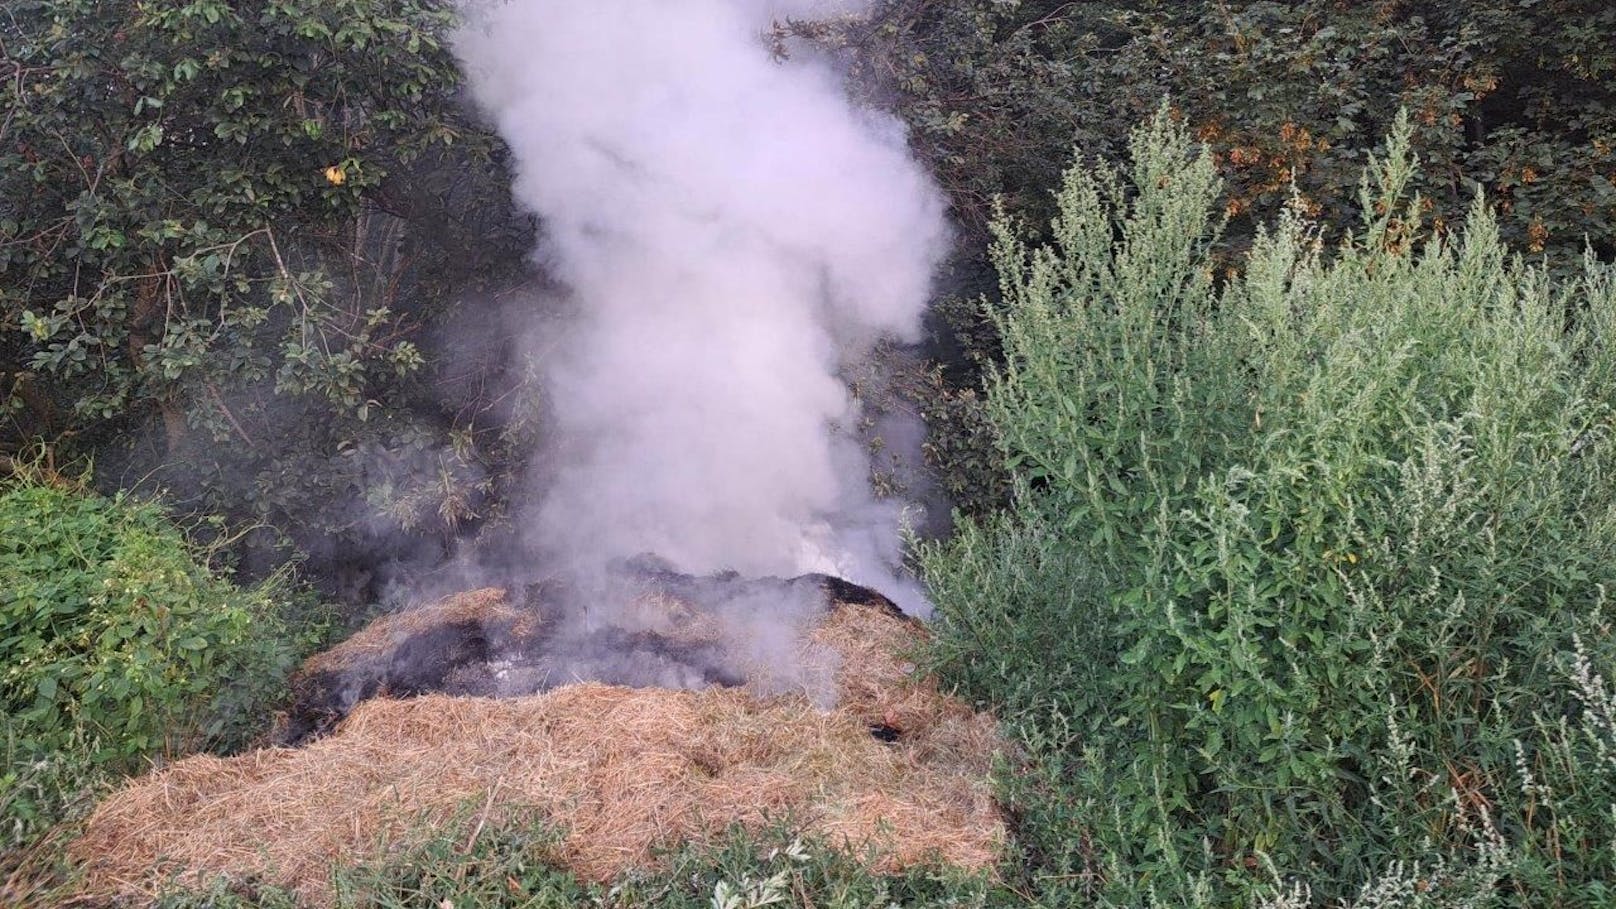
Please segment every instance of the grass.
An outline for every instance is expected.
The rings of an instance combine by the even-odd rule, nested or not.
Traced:
[[[811,905],[819,907],[966,907],[987,905],[990,885],[986,879],[940,868],[916,870],[900,876],[871,876],[857,859],[820,842],[803,840],[782,827],[756,836],[738,828],[718,846],[687,850],[666,856],[667,868],[657,873],[630,873],[609,884],[588,884],[554,867],[552,854],[562,838],[559,832],[539,827],[513,827],[489,831],[469,844],[461,837],[435,839],[378,864],[338,871],[336,905],[342,909],[409,909],[452,906],[456,909],[542,909],[583,906],[622,907],[658,906],[667,909],[753,909],[781,905]],[[268,888],[246,893],[242,888],[221,885],[209,891],[173,894],[156,904],[167,909],[290,909],[297,905],[289,893]]]

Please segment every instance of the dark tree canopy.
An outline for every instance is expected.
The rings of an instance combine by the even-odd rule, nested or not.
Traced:
[[[1356,222],[1357,174],[1401,107],[1411,111],[1424,175],[1420,186],[1439,224],[1459,221],[1479,188],[1500,203],[1506,239],[1524,253],[1546,252],[1573,265],[1588,241],[1606,259],[1616,252],[1616,7],[1603,0],[1480,0],[1460,4],[1405,0],[1269,2],[1029,2],[886,0],[873,24],[854,26],[837,37],[855,47],[871,84],[889,94],[917,130],[918,142],[951,194],[958,217],[974,229],[986,224],[994,196],[1005,196],[1011,210],[1043,218],[1050,209],[1045,192],[1071,149],[1116,160],[1129,127],[1148,117],[1165,96],[1214,151],[1231,192],[1227,201],[1236,238],[1289,199],[1293,180],[1311,209],[1340,226]]]

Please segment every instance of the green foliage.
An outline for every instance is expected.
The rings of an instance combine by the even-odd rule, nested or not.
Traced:
[[[239,745],[263,726],[266,705],[273,704],[291,667],[314,642],[310,628],[293,626],[278,601],[285,593],[272,585],[242,591],[215,577],[157,507],[121,498],[107,499],[27,479],[12,479],[0,487],[0,628],[0,705],[4,705],[5,768],[0,784],[7,833],[20,839],[52,820],[61,803],[98,775],[136,771],[148,762],[198,750]]]
[[[491,369],[479,361],[427,363],[433,324],[461,296],[507,286],[531,243],[531,224],[513,211],[499,141],[468,121],[446,36],[457,20],[449,0],[283,0],[245,5],[206,0],[110,3],[93,0],[19,0],[0,19],[0,67],[8,74],[0,123],[0,450],[45,439],[67,456],[92,457],[121,489],[152,481],[196,512],[230,516],[234,527],[264,522],[306,548],[355,530],[377,508],[409,512],[400,536],[456,529],[504,442],[484,422]],[[421,460],[439,461],[440,470],[417,472]],[[430,477],[403,489],[401,474]]]
[[[943,664],[974,695],[1003,704],[1042,765],[1010,781],[1035,870],[1105,904],[1293,905],[1311,893],[1373,905],[1594,905],[1609,901],[1616,865],[1611,704],[1616,648],[1603,593],[1616,578],[1616,348],[1616,274],[1590,261],[1582,277],[1559,281],[1506,255],[1491,210],[1477,202],[1460,238],[1427,235],[1407,122],[1401,120],[1359,190],[1363,227],[1332,253],[1294,207],[1221,284],[1213,270],[1221,186],[1210,155],[1164,112],[1133,136],[1129,172],[1074,167],[1064,180],[1048,245],[1029,246],[1002,220],[994,249],[1004,300],[994,311],[1006,353],[988,400],[1020,490],[1014,515],[973,525],[924,557],[944,626]]]
[[[1508,247],[1546,258],[1556,275],[1575,278],[1587,244],[1605,261],[1616,256],[1616,5],[1603,0],[1479,0],[1464,3],[1235,0],[1063,2],[1059,0],[882,0],[868,19],[792,24],[784,30],[842,51],[873,104],[895,110],[909,126],[911,146],[945,190],[964,237],[959,268],[969,297],[994,287],[985,255],[997,207],[1040,231],[1054,213],[1050,194],[1071,149],[1116,164],[1127,158],[1127,135],[1167,97],[1198,138],[1209,144],[1227,193],[1220,201],[1230,218],[1214,268],[1232,266],[1299,189],[1298,204],[1334,238],[1353,230],[1363,216],[1355,190],[1365,161],[1401,109],[1412,111],[1410,142],[1426,164],[1413,178],[1434,229],[1461,228],[1478,187],[1496,202],[1496,226]],[[937,333],[948,367],[947,380],[925,403],[938,442],[931,453],[942,483],[969,514],[981,514],[1001,501],[1002,478],[983,468],[975,410],[965,396],[981,383],[974,364],[998,358],[998,341],[978,322],[949,318]]]
[[[0,870],[10,878],[24,860],[23,846],[35,846],[47,851],[60,845],[40,842],[61,819],[86,815],[109,777],[96,766],[92,756],[97,747],[80,728],[55,737],[53,745],[42,748],[27,720],[7,714],[0,716],[0,797],[4,797],[4,809],[0,816]],[[49,872],[26,876],[49,879]],[[56,861],[54,854],[45,864]],[[0,888],[0,894],[11,895]]]
[[[318,394],[346,408],[363,408],[365,378],[376,371],[411,370],[419,361],[412,344],[391,338],[392,314],[383,300],[362,300],[350,308],[333,299],[333,281],[309,255],[327,229],[357,214],[364,194],[380,186],[390,167],[455,134],[423,97],[454,86],[452,59],[439,42],[450,13],[440,4],[322,3],[280,0],[250,10],[207,0],[126,5],[70,0],[32,0],[8,7],[5,59],[16,71],[0,162],[0,268],[8,278],[0,304],[7,330],[21,333],[32,350],[26,369],[69,385],[74,413],[110,418],[143,401],[173,401],[189,388],[271,376],[289,392]]]
[[[892,878],[869,873],[857,860],[822,843],[789,838],[782,830],[756,837],[738,829],[716,846],[690,847],[667,857],[667,868],[631,873],[609,884],[585,883],[554,866],[555,836],[541,827],[510,825],[475,836],[440,835],[371,866],[340,870],[335,877],[335,906],[383,909],[434,906],[474,909],[594,906],[609,909],[652,906],[667,909],[762,909],[767,906],[828,907],[908,906],[916,909],[985,906],[990,890],[987,880],[939,870],[917,870]],[[289,909],[298,904],[291,895],[270,889],[244,895],[222,882],[210,891],[175,893],[157,904],[164,909]]]
[[[1460,4],[1397,0],[1345,3],[1334,0],[1062,3],[1053,0],[939,2],[886,0],[871,23],[841,28],[832,40],[858,48],[861,67],[882,97],[893,97],[966,225],[983,230],[991,218],[993,198],[1004,196],[1013,211],[1043,218],[1046,188],[1074,142],[1089,154],[1121,158],[1123,137],[1167,95],[1212,148],[1230,189],[1226,203],[1237,218],[1233,238],[1243,241],[1287,203],[1294,180],[1318,218],[1342,231],[1358,219],[1352,189],[1366,156],[1402,107],[1415,115],[1411,140],[1427,164],[1417,183],[1435,218],[1461,223],[1478,185],[1497,201],[1505,240],[1517,248],[1549,252],[1565,269],[1575,271],[1587,236],[1606,258],[1616,253],[1616,32],[1616,8],[1603,0],[1476,0]]]

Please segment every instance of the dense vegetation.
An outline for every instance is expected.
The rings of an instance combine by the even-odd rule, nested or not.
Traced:
[[[490,907],[557,909],[587,905],[623,909],[653,905],[670,909],[763,909],[768,906],[807,905],[838,909],[878,906],[901,906],[922,909],[987,905],[989,882],[955,873],[918,871],[891,877],[871,876],[853,858],[824,844],[793,838],[783,828],[758,837],[737,830],[722,847],[684,851],[668,856],[668,868],[657,874],[632,874],[610,885],[586,884],[545,864],[542,858],[555,842],[545,830],[504,829],[481,835],[468,847],[466,840],[449,836],[400,853],[379,865],[344,870],[337,876],[338,905],[399,909],[452,904],[463,909]],[[206,893],[176,893],[162,909],[296,909],[291,895],[270,890],[245,898],[223,886]]]
[[[446,839],[344,879],[350,905],[888,905],[1259,906],[1594,906],[1616,901],[1616,642],[1606,596],[1616,578],[1616,349],[1616,41],[1616,8],[1601,0],[1117,2],[883,0],[868,21],[781,24],[782,50],[801,37],[842,53],[873,102],[897,108],[963,229],[950,300],[939,301],[934,382],[919,387],[940,479],[963,508],[955,535],[918,552],[939,609],[936,668],[964,694],[997,711],[1024,750],[1002,775],[1016,836],[1000,881],[927,873],[886,880],[789,835],[676,858],[668,871],[596,889],[547,868],[543,830]],[[0,18],[0,454],[0,816],[2,848],[0,899],[51,905],[49,829],[73,820],[105,781],[185,752],[239,748],[259,732],[288,669],[321,632],[305,584],[347,599],[348,618],[373,604],[372,571],[393,557],[432,566],[458,538],[496,534],[504,499],[542,443],[541,391],[503,355],[501,292],[543,278],[522,262],[536,227],[511,208],[503,147],[460,104],[448,1],[15,0]],[[42,442],[59,462],[95,463],[96,493],[20,457]],[[176,894],[173,905],[284,905],[280,894]]]
[[[19,0],[0,22],[7,116],[0,120],[0,451],[49,440],[63,459],[95,457],[101,488],[165,489],[174,507],[257,527],[233,546],[243,568],[260,575],[293,556],[325,591],[361,606],[375,597],[374,572],[389,559],[430,566],[456,538],[488,530],[541,443],[542,392],[506,356],[503,292],[526,281],[534,226],[511,206],[503,145],[464,108],[446,34],[454,23],[450,0],[283,0],[258,7],[203,0],[124,4],[71,0]],[[927,402],[944,486],[974,514],[1003,504],[1005,482],[974,392],[998,342],[969,300],[994,286],[984,249],[995,200],[1040,228],[1069,150],[1120,162],[1128,133],[1168,95],[1198,138],[1211,143],[1231,215],[1220,263],[1279,211],[1295,181],[1312,215],[1337,233],[1358,222],[1356,175],[1400,108],[1412,112],[1411,142],[1425,163],[1417,182],[1433,228],[1460,226],[1478,186],[1497,202],[1503,241],[1575,274],[1586,242],[1604,259],[1616,254],[1616,9],[1601,0],[1443,4],[1405,0],[1212,3],[882,0],[866,22],[782,26],[840,50],[874,103],[895,108],[911,126],[915,147],[948,192],[963,239],[951,281],[965,293],[940,302],[936,349],[946,369]]]
[[[202,553],[152,504],[99,497],[39,468],[23,467],[0,487],[0,687],[0,730],[6,763],[0,775],[0,821],[7,841],[22,842],[59,819],[79,792],[108,776],[147,769],[151,762],[204,750],[236,748],[261,734],[287,673],[318,639],[319,625],[307,609],[295,610],[284,578],[244,591],[215,576]]]
[[[479,512],[484,459],[508,456],[500,436],[477,422],[491,366],[474,357],[451,356],[436,328],[452,302],[470,306],[518,277],[532,227],[510,208],[500,144],[472,122],[458,98],[459,74],[444,41],[455,16],[445,0],[106,3],[89,0],[25,0],[7,5],[0,27],[7,113],[0,126],[0,446],[49,441],[62,458],[95,456],[103,487],[165,488],[176,505],[266,531],[241,537],[235,550],[266,572],[278,561],[275,543],[292,542],[335,589],[340,562],[325,558],[338,547],[362,554],[376,538],[445,536]]]
[[[929,403],[934,452],[945,488],[972,514],[1003,504],[1003,484],[977,395],[981,364],[998,356],[996,335],[972,301],[997,290],[984,251],[997,205],[1041,231],[1053,213],[1051,193],[1073,149],[1115,165],[1126,159],[1128,133],[1170,97],[1176,114],[1211,151],[1225,186],[1226,225],[1215,261],[1226,268],[1298,190],[1306,213],[1337,238],[1360,222],[1357,177],[1399,110],[1410,111],[1410,143],[1424,164],[1414,180],[1432,230],[1449,232],[1462,226],[1478,189],[1493,200],[1501,239],[1514,250],[1545,258],[1560,275],[1577,274],[1587,245],[1608,262],[1616,251],[1616,7],[1601,0],[1483,0],[1461,3],[1335,0],[1207,2],[1015,0],[880,0],[873,18],[832,28],[802,24],[787,29],[843,49],[876,105],[895,107],[912,128],[912,143],[948,192],[956,222],[969,239],[951,278],[962,293],[937,305],[942,381]]]
[[[1139,0],[1092,2],[883,0],[871,22],[852,25],[836,38],[858,49],[858,63],[917,130],[917,144],[947,187],[963,224],[985,231],[996,197],[1043,223],[1048,197],[1072,145],[1117,161],[1124,157],[1127,134],[1168,96],[1200,140],[1209,142],[1229,190],[1223,201],[1241,240],[1279,211],[1296,182],[1309,213],[1340,230],[1357,223],[1356,180],[1366,158],[1401,108],[1412,113],[1410,141],[1425,163],[1417,183],[1433,224],[1461,224],[1478,186],[1498,203],[1503,238],[1518,250],[1551,250],[1575,266],[1587,238],[1607,257],[1616,251],[1616,188],[1610,183],[1616,163],[1616,9],[1601,0],[1479,0],[1456,4],[1412,0],[1170,3]]]
[[[1583,277],[1559,282],[1507,253],[1486,206],[1473,208],[1461,237],[1425,239],[1405,125],[1360,187],[1364,226],[1331,252],[1314,226],[1293,212],[1257,239],[1233,278],[1213,279],[1220,189],[1210,158],[1164,115],[1135,135],[1127,174],[1080,166],[1066,176],[1049,245],[1028,246],[1001,220],[994,254],[1005,292],[994,313],[1007,354],[990,387],[988,405],[1018,483],[1013,512],[960,526],[955,540],[927,551],[925,569],[943,617],[943,666],[969,691],[999,708],[1035,752],[1034,772],[1013,779],[1030,877],[1055,882],[1046,898],[1114,905],[1244,905],[1293,902],[1360,898],[1367,905],[1599,905],[1609,900],[1616,843],[1613,702],[1616,652],[1605,596],[1616,576],[1612,422],[1616,417],[1616,274],[1590,261]]]

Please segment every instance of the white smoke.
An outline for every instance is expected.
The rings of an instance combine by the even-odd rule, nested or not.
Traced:
[[[541,265],[569,291],[578,315],[543,363],[560,441],[552,486],[531,522],[540,549],[579,567],[651,551],[689,573],[731,569],[754,575],[825,571],[877,588],[912,608],[924,602],[899,580],[898,504],[873,497],[856,404],[838,374],[882,338],[916,341],[933,271],[947,243],[941,196],[909,155],[897,120],[853,105],[837,72],[816,58],[776,60],[763,36],[777,16],[856,12],[857,3],[798,0],[514,0],[478,8],[455,42],[475,94],[515,153],[517,196],[542,219]]]

